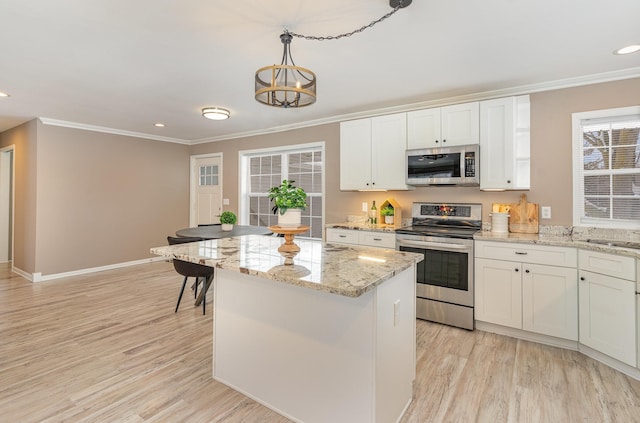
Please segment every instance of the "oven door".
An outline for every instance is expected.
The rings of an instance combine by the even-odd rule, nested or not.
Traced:
[[[467,239],[455,239],[406,235],[406,236],[397,235],[397,250],[423,254],[424,260],[417,264],[417,297],[459,305],[473,307],[474,301],[473,276],[473,240]]]

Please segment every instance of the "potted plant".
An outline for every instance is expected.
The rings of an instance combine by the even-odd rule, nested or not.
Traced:
[[[382,216],[384,216],[385,220],[385,224],[390,225],[394,224],[394,210],[392,206],[388,205],[384,207],[383,207],[380,212]]]
[[[230,231],[233,229],[233,225],[237,222],[237,217],[235,213],[228,211],[224,211],[220,216],[221,230],[226,231]]]
[[[272,210],[274,214],[278,214],[278,226],[286,228],[292,228],[299,227],[301,222],[301,211],[307,207],[306,200],[307,194],[302,188],[293,186],[294,181],[285,179],[280,186],[271,187],[268,193],[269,198],[274,204]]]

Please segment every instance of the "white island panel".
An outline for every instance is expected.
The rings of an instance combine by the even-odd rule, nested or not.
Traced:
[[[409,268],[374,290],[354,298],[317,291],[230,271],[218,270],[214,287],[214,378],[249,396],[295,421],[308,422],[391,422],[399,420],[412,398],[412,384],[415,377],[415,351],[414,268]]]

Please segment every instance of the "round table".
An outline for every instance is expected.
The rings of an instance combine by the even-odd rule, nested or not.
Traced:
[[[205,239],[215,239],[232,237],[246,235],[271,235],[272,231],[266,227],[253,226],[249,225],[233,225],[233,229],[230,231],[221,231],[221,225],[211,225],[207,226],[203,226],[180,229],[175,232],[178,237],[199,237]]]

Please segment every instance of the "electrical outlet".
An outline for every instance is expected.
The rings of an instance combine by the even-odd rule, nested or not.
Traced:
[[[362,212],[368,212],[368,203],[366,202],[362,202]]]
[[[549,206],[543,206],[541,209],[541,215],[542,219],[551,219],[551,207]]]

